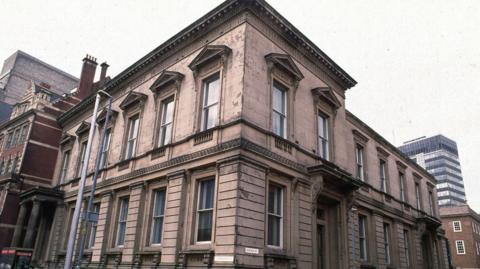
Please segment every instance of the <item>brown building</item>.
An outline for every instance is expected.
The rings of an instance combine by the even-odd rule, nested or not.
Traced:
[[[446,206],[440,208],[440,214],[442,222],[442,227],[446,232],[445,234],[449,242],[452,267],[461,269],[480,268],[480,216],[467,205],[462,205],[460,206]]]
[[[122,72],[105,85],[104,90],[112,94],[114,115],[108,127],[108,143],[102,148],[99,136],[105,116],[105,101],[97,122],[91,122],[94,96],[89,97],[58,118],[67,140],[62,140],[55,174],[56,188],[65,192],[64,204],[57,205],[45,258],[35,262],[54,268],[63,266],[66,243],[79,184],[79,171],[83,165],[88,165],[87,192],[90,188],[94,162],[82,163],[89,128],[94,124],[100,124],[94,136],[92,157],[101,149],[103,162],[94,202],[94,211],[99,212],[99,220],[86,231],[87,241],[83,266],[106,268],[380,268],[447,268],[446,244],[441,232],[436,199],[435,179],[345,108],[345,92],[356,84],[354,79],[263,0],[230,0],[223,3]]]
[[[36,245],[43,246],[48,242],[49,231],[57,203],[62,202],[63,195],[61,191],[52,188],[56,181],[52,181],[58,156],[59,142],[63,142],[62,130],[59,126],[56,119],[63,113],[81,101],[81,97],[91,94],[94,85],[93,80],[97,63],[94,58],[88,56],[84,60],[82,71],[82,82],[77,89],[72,89],[72,93],[60,95],[52,91],[51,86],[45,83],[39,85],[32,80],[22,99],[13,106],[12,113],[9,120],[0,125],[0,249],[8,247],[15,247],[32,248]],[[41,255],[45,248],[39,247],[34,255]]]

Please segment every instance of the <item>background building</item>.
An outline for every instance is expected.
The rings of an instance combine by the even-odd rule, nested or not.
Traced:
[[[0,125],[0,248],[10,247],[31,248],[37,243],[42,246],[48,242],[49,231],[57,203],[61,203],[63,195],[60,191],[52,189],[54,171],[60,143],[68,143],[70,136],[62,136],[62,130],[56,121],[57,117],[80,102],[84,98],[89,95],[109,79],[105,77],[107,64],[102,64],[101,80],[94,84],[94,78],[97,65],[95,58],[88,56],[83,59],[83,65],[81,73],[81,81],[71,89],[71,93],[60,95],[44,84],[40,85],[32,80],[26,89],[17,89],[24,92],[23,97],[14,105],[9,119]],[[34,258],[42,255],[46,248],[40,247],[33,254]]]
[[[457,145],[456,142],[442,135],[438,135],[431,137],[423,137],[413,140],[405,142],[399,149],[413,160],[423,167],[437,179],[437,188],[438,202],[440,206],[449,205],[461,205],[466,203],[466,199],[463,179],[462,177]]]
[[[8,119],[13,105],[20,102],[25,92],[30,87],[31,82],[42,87],[47,88],[52,93],[60,96],[69,92],[78,85],[79,80],[75,77],[34,57],[24,52],[19,50],[5,60],[0,73],[0,122]]]
[[[442,227],[445,231],[449,241],[452,264],[455,268],[480,268],[480,216],[467,205],[463,205],[457,206],[452,205],[440,207],[440,211],[442,222]]]

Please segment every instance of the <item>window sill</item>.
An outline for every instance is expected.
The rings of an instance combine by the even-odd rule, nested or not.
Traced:
[[[155,148],[150,152],[151,156],[151,160],[158,159],[156,158],[164,157],[166,155],[166,151],[169,146],[170,148],[170,144],[166,144],[168,145],[165,145]]]
[[[125,160],[123,160],[118,163],[117,162],[118,170],[119,171],[121,171],[129,168],[130,166],[130,162],[132,161],[133,157]]]
[[[285,249],[280,247],[272,246],[267,245],[264,250],[264,253],[266,257],[280,258],[284,258],[288,257]]]
[[[211,242],[207,242],[203,243],[198,243],[190,245],[186,251],[186,252],[190,253],[190,252],[194,253],[198,251],[203,252],[208,251],[212,251],[214,250]]]

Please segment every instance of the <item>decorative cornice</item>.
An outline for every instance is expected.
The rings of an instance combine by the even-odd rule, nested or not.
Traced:
[[[224,45],[206,45],[202,50],[192,61],[188,66],[191,70],[195,72],[202,66],[216,59],[219,59],[226,56],[231,53],[231,49],[228,47]]]
[[[103,109],[98,115],[96,120],[97,124],[101,124],[105,121],[107,113],[107,109]],[[114,110],[110,110],[110,114],[109,121],[114,121],[118,115],[118,111]]]
[[[271,53],[265,56],[265,60],[269,63],[284,71],[285,71],[294,78],[297,83],[304,78],[303,74],[301,72],[290,56],[285,54],[273,53]]]
[[[169,53],[188,42],[190,42],[214,28],[223,23],[234,15],[239,13],[247,9],[254,11],[263,20],[267,20],[269,25],[276,25],[278,33],[291,42],[298,48],[305,52],[306,56],[310,56],[317,65],[322,66],[327,70],[333,74],[345,89],[355,86],[357,82],[341,68],[330,58],[288,21],[263,0],[227,0],[184,29],[113,78],[104,86],[103,90],[110,92],[115,91],[124,82],[151,64],[159,60],[169,56]],[[62,125],[71,117],[94,103],[95,92],[79,104],[60,116],[58,122]]]
[[[313,88],[311,91],[313,95],[317,98],[325,101],[329,104],[335,109],[337,109],[341,107],[341,103],[340,102],[335,95],[330,87],[316,87],[318,88]]]
[[[140,104],[144,102],[148,97],[148,96],[142,93],[134,92],[133,91],[129,93],[120,104],[119,107],[123,110],[125,110],[130,107],[136,104]]]
[[[156,93],[159,90],[166,87],[167,86],[172,84],[176,84],[179,85],[183,79],[184,75],[178,72],[164,70],[155,81],[150,88],[151,91]]]
[[[84,133],[88,131],[90,128],[90,123],[88,123],[84,121],[82,121],[82,122],[75,132],[77,136],[79,136]]]

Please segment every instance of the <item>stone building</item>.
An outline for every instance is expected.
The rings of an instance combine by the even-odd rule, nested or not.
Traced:
[[[0,122],[8,120],[10,116],[11,110],[16,103],[21,101],[24,95],[25,91],[29,88],[32,81],[38,85],[48,87],[51,92],[55,94],[60,95],[67,93],[78,85],[79,80],[75,77],[32,56],[24,52],[19,50],[5,60],[0,73]]]
[[[466,204],[465,205],[455,206],[453,205],[440,207],[440,214],[442,222],[442,227],[445,231],[446,236],[449,242],[451,259],[453,268],[480,268],[480,216]]]
[[[59,146],[61,142],[68,138],[62,136],[62,130],[56,121],[57,117],[80,102],[86,96],[91,94],[93,89],[106,81],[105,76],[103,81],[93,83],[97,63],[93,57],[88,56],[83,61],[81,81],[71,93],[60,95],[52,90],[53,86],[44,83],[40,85],[32,80],[29,86],[25,89],[23,98],[14,105],[10,119],[0,125],[0,249],[11,247],[32,249],[35,245],[42,246],[47,245],[49,232],[57,203],[61,203],[63,195],[61,191],[51,187],[56,183],[53,179]],[[34,258],[43,257],[45,248],[38,247],[34,253]],[[106,71],[106,65],[102,70],[103,75]]]
[[[66,243],[79,184],[79,171],[84,164],[88,166],[86,192],[91,188],[94,160],[83,163],[87,134],[91,124],[99,124],[94,136],[92,157],[101,149],[102,166],[92,211],[99,212],[99,220],[86,230],[87,242],[83,265],[94,268],[325,268],[447,268],[446,244],[440,227],[434,178],[345,108],[345,92],[356,84],[354,79],[263,0],[229,0],[217,7],[116,76],[103,88],[113,96],[113,114],[105,144],[98,138],[105,119],[106,101],[102,102],[97,122],[91,122],[94,97],[90,97],[60,116],[58,120],[68,140],[63,140],[55,171],[56,187],[65,192],[64,203],[57,206],[47,251],[48,258],[41,262],[51,267],[61,267],[64,262]]]

